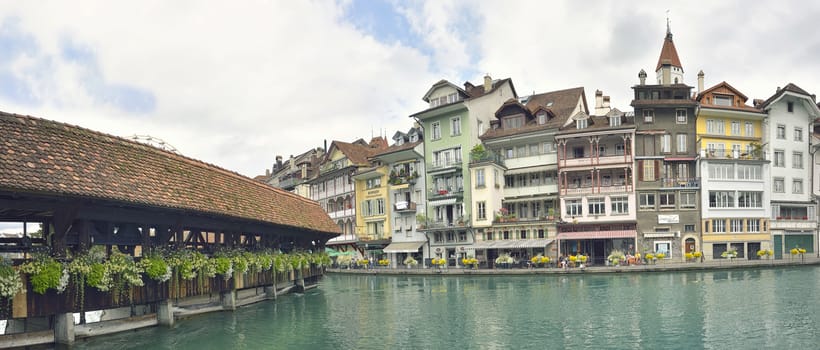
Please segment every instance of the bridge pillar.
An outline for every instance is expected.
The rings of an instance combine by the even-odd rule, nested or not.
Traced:
[[[276,284],[275,283],[271,286],[264,287],[264,290],[267,298],[276,300],[277,298]]]
[[[230,291],[224,292],[221,294],[221,298],[223,309],[228,310],[235,310],[236,308],[236,293],[235,289]]]
[[[54,316],[55,320],[54,329],[54,339],[57,344],[74,345],[75,340],[74,318],[72,313],[64,313],[62,314],[58,314]]]
[[[159,325],[168,326],[173,326],[174,322],[173,307],[171,300],[163,300],[158,303],[157,314],[157,320]]]

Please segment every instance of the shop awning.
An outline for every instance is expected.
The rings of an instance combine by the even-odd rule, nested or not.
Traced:
[[[503,240],[483,241],[475,243],[469,248],[473,249],[507,249],[530,248],[543,248],[554,241],[551,239],[516,239],[514,240]]]
[[[383,252],[388,253],[415,253],[419,251],[419,249],[425,242],[393,242],[383,249]]]
[[[584,239],[606,239],[629,238],[635,238],[637,234],[637,230],[617,230],[615,231],[599,231],[577,232],[564,232],[558,234],[557,239],[561,240]]]

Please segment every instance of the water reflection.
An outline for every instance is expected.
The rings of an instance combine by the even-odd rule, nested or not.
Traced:
[[[324,349],[426,349],[461,348],[471,349],[636,348],[764,348],[773,347],[814,348],[817,342],[820,307],[816,296],[820,286],[820,267],[781,268],[706,272],[539,276],[416,276],[330,275],[324,279],[320,287],[302,295],[285,296],[274,302],[261,303],[229,313],[208,314],[179,322],[173,329],[155,328],[91,340],[80,344],[79,349],[139,348],[178,349]]]

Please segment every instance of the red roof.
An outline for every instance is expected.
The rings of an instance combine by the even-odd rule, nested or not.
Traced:
[[[673,41],[671,32],[668,32],[664,40],[660,56],[657,64],[656,71],[660,69],[662,65],[665,60],[669,60],[672,66],[683,68],[681,63]]]
[[[140,143],[71,125],[43,119],[0,112],[0,189],[13,192],[84,197],[163,208],[187,210],[330,234],[339,234],[339,229],[316,202],[273,187],[219,167]]]

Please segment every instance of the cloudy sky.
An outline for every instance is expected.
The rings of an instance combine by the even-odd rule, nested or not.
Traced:
[[[665,32],[668,9],[674,38],[684,68],[686,83],[696,85],[696,72],[705,71],[707,87],[726,80],[752,98],[765,98],[790,81],[813,93],[820,90],[820,36],[815,35],[820,6],[808,2],[770,1],[643,2],[587,1],[428,1],[352,0],[334,1],[9,1],[0,3],[0,110],[57,120],[121,136],[147,134],[166,140],[183,154],[250,176],[264,173],[279,153],[287,157],[335,139],[347,141],[410,128],[409,114],[425,108],[421,98],[431,84],[443,78],[460,85],[467,81],[480,82],[487,72],[494,78],[512,78],[519,95],[583,86],[590,102],[597,88],[612,96],[613,105],[627,111],[639,69],[645,69],[652,78]]]

